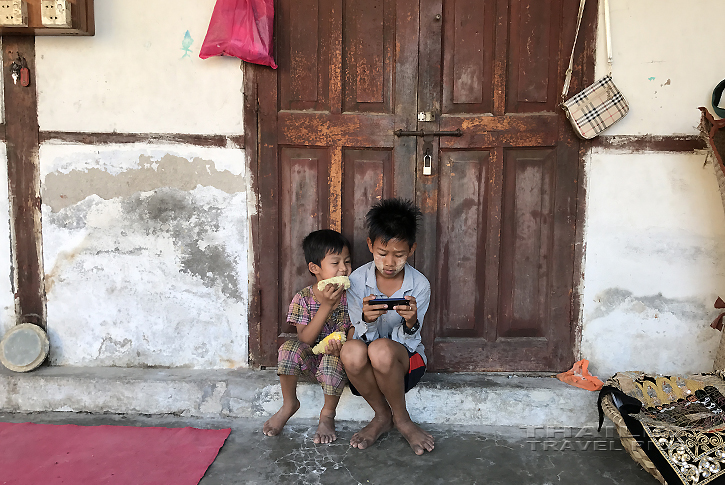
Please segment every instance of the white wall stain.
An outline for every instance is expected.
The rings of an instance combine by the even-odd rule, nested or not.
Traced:
[[[585,276],[582,298],[582,319],[581,356],[590,360],[592,372],[605,379],[617,371],[637,369],[665,373],[710,371],[720,333],[708,327],[716,312],[712,307],[717,294],[725,294],[725,215],[713,169],[702,153],[625,153],[618,150],[598,150],[591,151],[587,165],[588,173]]]
[[[199,148],[167,147],[156,169],[142,173],[156,175],[159,186],[148,191],[149,179],[143,179],[144,191],[117,191],[115,187],[98,186],[98,173],[113,174],[108,185],[143,168],[149,150],[131,146],[90,147],[67,145],[43,145],[40,154],[44,189],[56,194],[43,203],[43,229],[49,335],[51,340],[51,363],[55,365],[97,366],[145,366],[215,368],[247,366],[247,325],[249,232],[245,170],[241,168],[236,175],[217,167],[244,167],[243,151],[223,148]],[[200,184],[190,189],[175,187],[187,183],[187,174],[178,165],[198,166],[201,157],[217,185],[226,184],[225,189]],[[80,201],[52,209],[65,182],[70,199],[85,192],[84,184],[93,182],[95,190]],[[80,162],[76,169],[51,172],[48,166],[65,168],[91,150],[96,158],[92,170]],[[166,174],[168,156],[173,158],[173,174]],[[68,178],[52,179],[59,173]]]

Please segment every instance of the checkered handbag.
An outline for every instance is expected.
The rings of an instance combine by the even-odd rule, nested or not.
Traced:
[[[629,105],[623,95],[614,84],[610,75],[607,75],[573,96],[569,99],[563,102],[562,106],[578,136],[585,139],[591,139],[624,117],[629,110]]]
[[[583,90],[565,101],[571,79],[574,54],[574,50],[584,9],[585,0],[580,0],[580,5],[575,40],[562,94],[562,107],[571,123],[577,135],[584,139],[591,139],[624,117],[629,112],[629,106],[623,95],[614,84],[611,75],[611,62],[612,64],[608,0],[605,0],[605,24],[609,74],[598,80]]]

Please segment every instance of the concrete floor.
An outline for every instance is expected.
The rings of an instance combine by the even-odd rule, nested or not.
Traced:
[[[148,426],[214,428],[231,428],[232,432],[216,459],[201,481],[201,485],[266,484],[382,484],[457,484],[574,485],[591,484],[654,485],[658,482],[638,466],[621,447],[615,432],[610,428],[598,433],[595,429],[494,427],[490,426],[465,428],[435,425],[425,427],[436,439],[435,452],[419,457],[414,455],[408,445],[397,431],[390,432],[371,448],[362,451],[348,447],[349,439],[362,424],[354,422],[338,422],[338,441],[330,445],[315,445],[312,441],[317,422],[293,418],[280,436],[272,438],[263,436],[261,429],[264,419],[220,419],[189,418],[173,416],[103,415],[58,412],[54,413],[0,413],[0,421],[58,424]]]

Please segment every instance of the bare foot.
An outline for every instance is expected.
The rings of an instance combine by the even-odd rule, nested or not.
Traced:
[[[353,435],[350,442],[351,446],[362,450],[370,446],[384,433],[392,429],[392,416],[378,416],[376,415],[368,425]]]
[[[431,452],[434,448],[434,440],[432,436],[423,430],[411,420],[400,422],[396,422],[395,425],[398,430],[408,442],[416,455],[422,455],[426,451]]]
[[[335,431],[335,412],[331,413],[321,413],[318,427],[313,440],[315,444],[324,444],[331,443],[337,439]]]
[[[263,433],[267,436],[275,436],[279,434],[290,417],[296,413],[300,406],[298,399],[292,405],[288,406],[284,404],[277,413],[276,413],[268,420],[263,424]]]

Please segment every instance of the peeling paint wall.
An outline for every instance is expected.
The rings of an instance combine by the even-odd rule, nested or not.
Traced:
[[[249,243],[246,184],[243,152],[237,149],[159,146],[85,146],[45,143],[40,150],[43,208],[43,228],[45,279],[52,364],[61,365],[148,366],[213,368],[246,366],[247,360],[247,253]]]
[[[47,141],[40,146],[43,251],[51,365],[217,368],[238,368],[248,366],[249,220],[249,181],[243,149],[230,142],[226,147],[196,146],[190,137],[188,144],[142,143],[114,143],[101,137],[97,145]],[[241,61],[232,57],[201,60],[198,56],[216,0],[179,1],[95,0],[96,37],[39,37],[36,41],[36,70],[40,132],[91,133],[169,133],[179,135],[243,135],[243,102]]]
[[[586,156],[587,196],[584,238],[585,254],[582,301],[580,357],[590,359],[592,372],[604,379],[619,371],[635,369],[662,373],[710,372],[721,334],[708,326],[718,312],[712,306],[717,295],[725,295],[725,215],[711,161],[707,161],[705,153],[674,153],[596,148]],[[623,120],[604,133],[608,135],[698,135],[699,106],[709,106],[712,89],[722,79],[721,50],[725,35],[714,23],[725,14],[725,3],[718,0],[687,2],[677,0],[610,0],[613,55],[613,78],[630,103],[631,111]],[[601,1],[596,70],[597,79],[607,73],[604,37],[603,5]]]
[[[607,377],[620,370],[643,370],[664,373],[701,372],[710,370],[721,334],[708,326],[717,313],[712,306],[717,294],[725,294],[725,217],[711,161],[705,164],[705,154],[651,153],[618,153],[613,151],[595,150],[588,160],[588,188],[585,275],[584,279],[581,354],[591,362],[593,371],[601,377]]]

